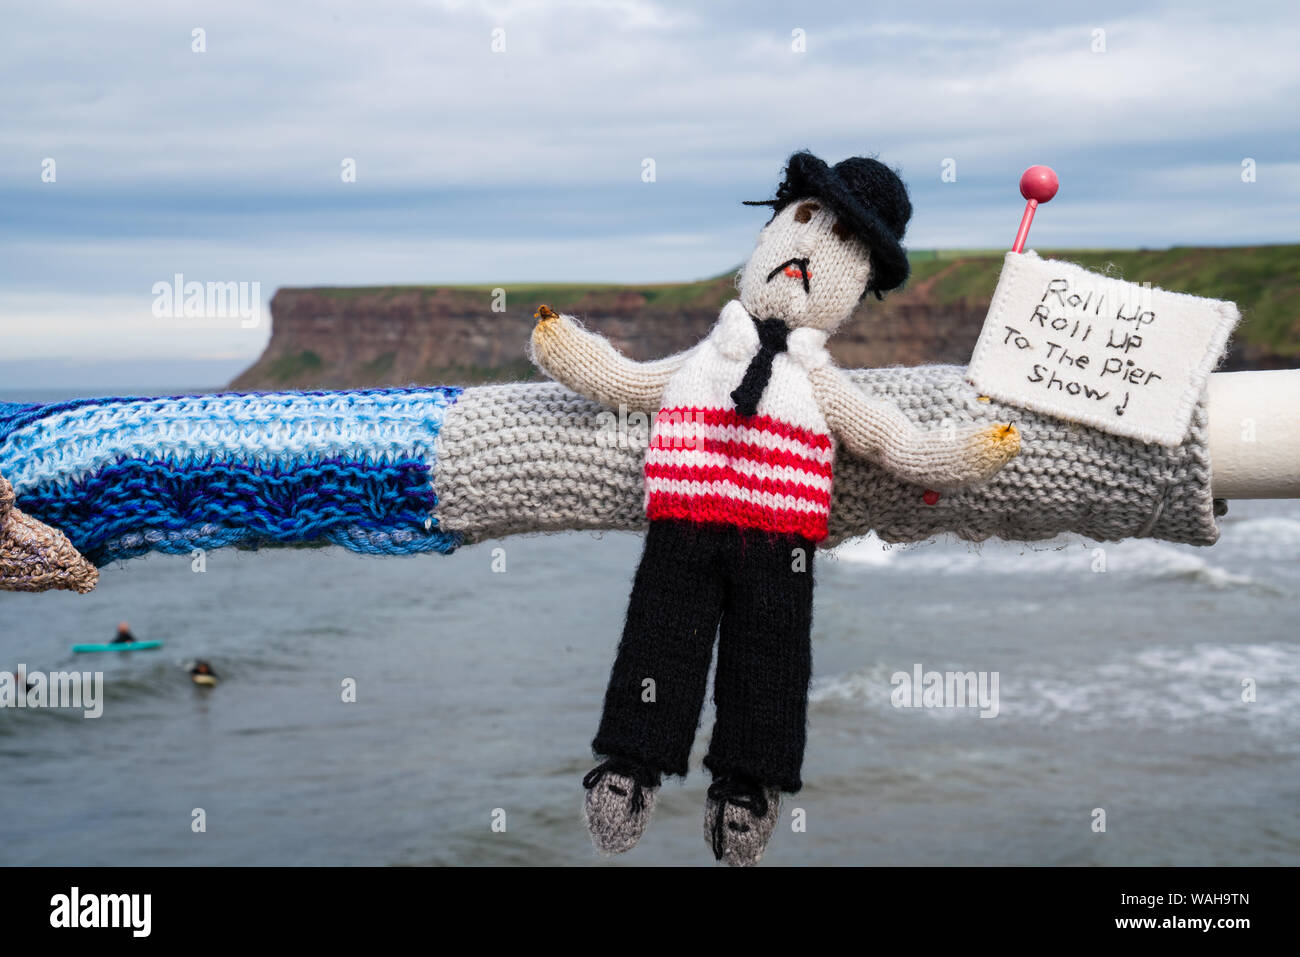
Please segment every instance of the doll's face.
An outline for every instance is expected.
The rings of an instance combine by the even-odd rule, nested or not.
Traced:
[[[741,304],[756,318],[781,318],[790,328],[809,327],[831,332],[850,316],[861,298],[871,270],[867,246],[836,222],[834,214],[825,203],[810,199],[791,202],[760,232],[756,249],[742,271],[738,284]]]

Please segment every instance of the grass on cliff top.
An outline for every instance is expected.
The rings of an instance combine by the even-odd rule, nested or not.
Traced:
[[[1244,317],[1238,336],[1246,342],[1268,347],[1279,354],[1300,354],[1300,245],[1273,245],[1249,247],[1176,247],[1160,250],[1041,250],[1043,257],[1070,261],[1092,271],[1134,282],[1147,282],[1166,290],[1237,302]],[[911,284],[932,280],[931,295],[940,305],[963,301],[988,301],[1001,270],[1002,252],[981,256],[969,255],[950,260],[915,260]]]
[[[722,276],[694,282],[633,285],[613,283],[541,283],[482,285],[380,286],[368,287],[316,287],[305,290],[331,299],[342,300],[376,297],[385,302],[404,295],[418,295],[424,300],[438,293],[450,293],[473,297],[477,302],[489,301],[496,288],[505,289],[508,301],[530,304],[610,301],[630,293],[642,296],[650,304],[663,308],[720,304],[734,295],[734,272]]]
[[[1037,250],[1046,258],[1063,259],[1097,272],[1174,291],[1237,302],[1245,317],[1237,336],[1282,354],[1300,354],[1300,245],[1268,245],[1243,247],[1176,247],[1148,250]],[[555,283],[503,284],[509,302],[534,305],[544,302],[596,306],[635,293],[657,308],[718,307],[734,295],[734,270],[723,275],[695,282],[637,285],[633,284]],[[912,265],[911,290],[926,285],[929,298],[941,305],[959,302],[988,302],[997,281],[1004,250],[912,250],[909,255]],[[385,300],[402,294],[463,294],[480,302],[497,287],[485,285],[455,286],[323,287],[311,292],[337,299],[377,296]]]

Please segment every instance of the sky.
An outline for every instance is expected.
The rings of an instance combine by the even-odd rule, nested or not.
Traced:
[[[258,356],[269,335],[269,308],[247,317],[157,315],[155,283],[241,283],[264,304],[279,286],[471,283],[497,286],[540,281],[676,282],[723,274],[745,260],[766,214],[740,202],[771,197],[790,152],[806,147],[829,161],[872,154],[901,170],[916,208],[906,242],[913,248],[1008,248],[1024,207],[1016,183],[1025,166],[1048,163],[1060,174],[1061,192],[1036,217],[1031,246],[1149,247],[1297,242],[1300,210],[1300,10],[1294,3],[899,3],[651,2],[647,0],[516,2],[281,0],[42,2],[4,12],[0,60],[0,389],[81,366],[236,370]]]

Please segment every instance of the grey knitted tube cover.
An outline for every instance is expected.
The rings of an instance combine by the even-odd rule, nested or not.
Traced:
[[[1010,421],[1022,431],[1021,453],[987,484],[942,495],[933,506],[923,501],[924,488],[900,482],[878,467],[840,450],[836,463],[828,545],[871,531],[890,543],[917,541],[948,533],[976,542],[992,536],[1029,542],[1072,531],[1103,542],[1142,536],[1204,546],[1217,540],[1207,439],[1207,414],[1203,395],[1182,446],[1174,448],[1146,444],[993,401],[982,401],[958,366],[857,370],[848,374],[867,392],[892,403],[919,426],[931,429]],[[604,408],[555,383],[485,386],[468,389],[449,411],[439,437],[435,481],[440,525],[472,542],[514,534],[545,531],[641,529],[645,524],[641,470],[649,431],[649,419]]]

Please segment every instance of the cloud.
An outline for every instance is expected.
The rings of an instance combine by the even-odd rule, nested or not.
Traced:
[[[836,3],[803,9],[784,3],[671,4],[646,2],[472,3],[146,2],[89,5],[51,0],[10,14],[0,47],[0,204],[0,291],[46,297],[46,320],[21,342],[42,354],[102,348],[112,333],[77,325],[82,296],[130,297],[177,271],[213,280],[261,280],[267,292],[289,283],[688,279],[723,271],[743,258],[762,217],[737,203],[770,195],[786,155],[806,146],[831,159],[871,151],[903,169],[917,209],[909,238],[913,245],[1002,246],[1020,216],[1015,178],[1030,163],[1049,162],[1062,174],[1062,193],[1035,223],[1035,241],[1068,247],[1295,241],[1300,202],[1297,192],[1300,17],[1286,4],[1254,4],[1249,15],[1216,6],[1096,3],[1079,14],[1055,5]],[[1259,163],[1256,183],[1242,184],[1239,164],[1248,156]],[[941,163],[956,160],[958,182],[940,182]],[[57,182],[40,181],[45,158],[56,161]],[[356,160],[357,182],[339,177],[344,159]],[[206,53],[191,52],[193,30],[205,30]],[[641,180],[646,158],[655,160],[655,182]],[[803,30],[807,52],[792,50],[794,30]],[[196,332],[191,351],[209,348]]]

